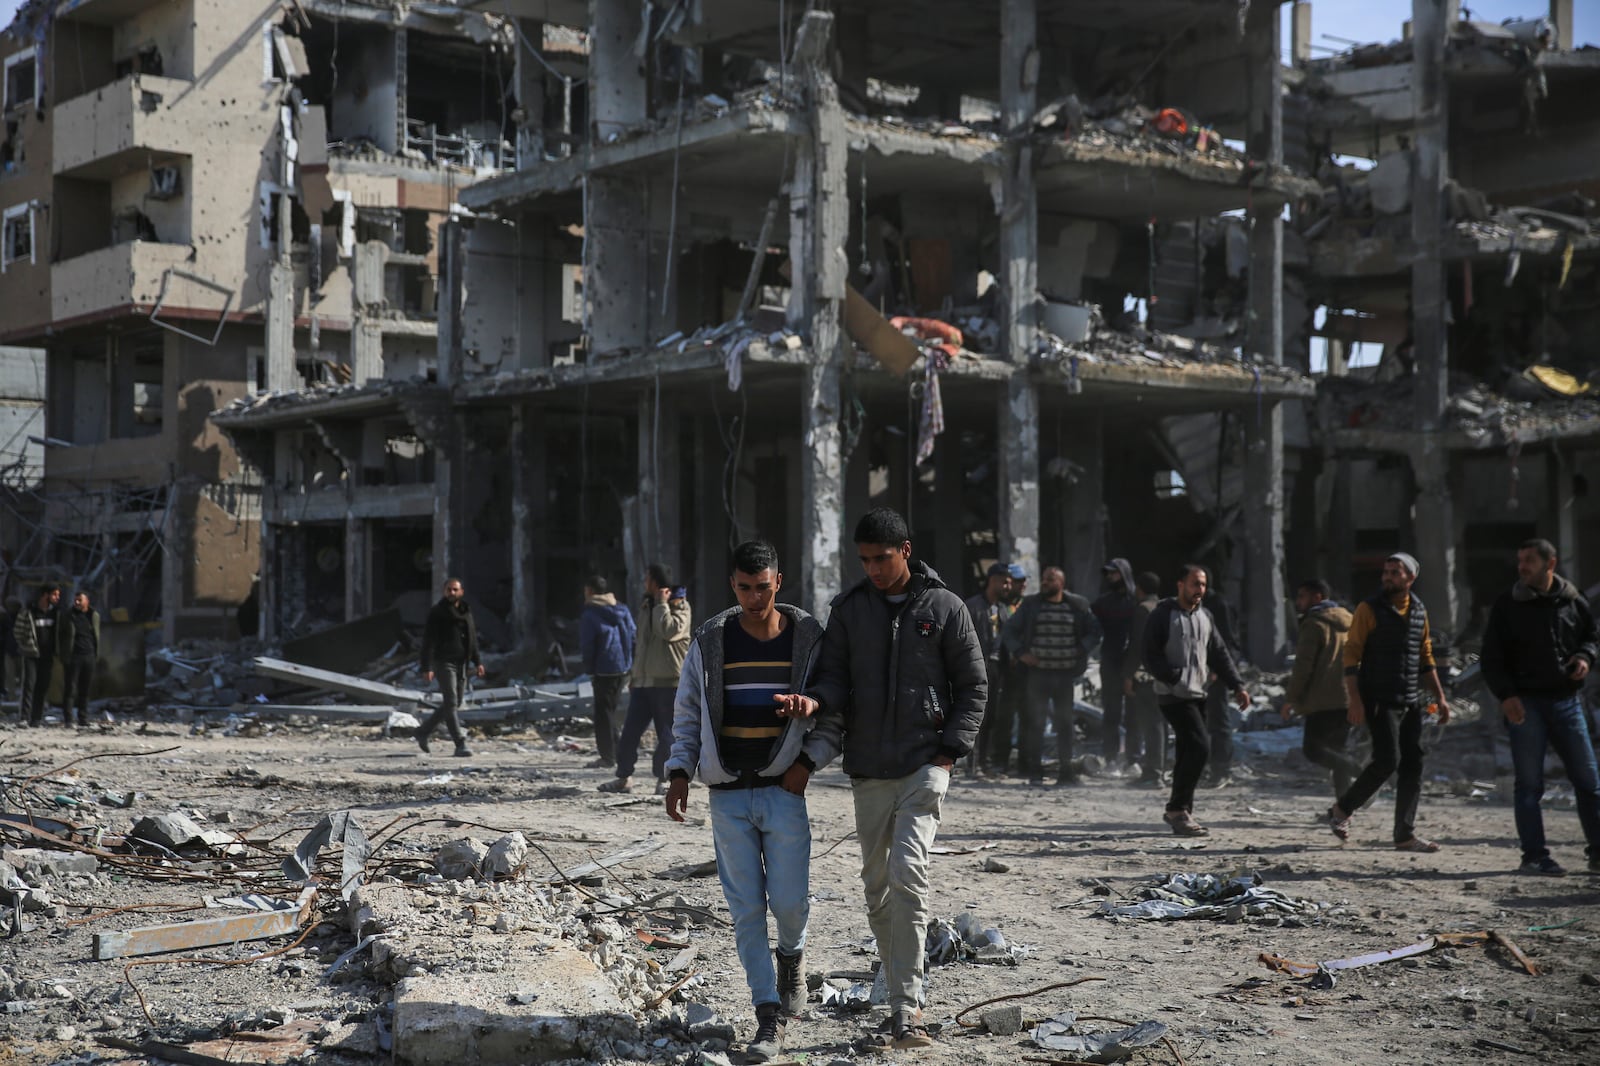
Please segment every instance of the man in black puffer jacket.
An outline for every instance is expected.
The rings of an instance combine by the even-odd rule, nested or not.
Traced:
[[[987,673],[979,640],[963,602],[925,563],[911,561],[910,529],[898,512],[880,507],[859,522],[854,537],[867,579],[834,599],[817,668],[807,695],[818,703],[817,736],[842,748],[844,772],[851,778],[869,922],[877,940],[893,1021],[885,1042],[903,1050],[932,1044],[921,1018],[923,956],[928,912],[927,861],[954,763],[973,750],[987,699]]]
[[[441,704],[416,733],[416,741],[425,753],[429,751],[429,737],[439,725],[444,724],[455,744],[454,756],[470,757],[457,713],[464,696],[468,669],[475,664],[477,677],[484,677],[485,670],[479,659],[475,622],[464,598],[464,587],[459,579],[451,578],[444,585],[443,596],[430,611],[425,622],[421,653],[421,664],[425,681],[432,682],[437,674],[441,696]]]
[[[1509,734],[1514,768],[1514,816],[1522,851],[1520,872],[1557,877],[1566,872],[1550,855],[1544,830],[1542,809],[1545,751],[1553,746],[1573,787],[1579,821],[1587,841],[1589,870],[1600,874],[1600,774],[1579,691],[1600,652],[1596,620],[1582,593],[1569,581],[1556,574],[1557,549],[1547,540],[1537,539],[1523,543],[1517,559],[1518,581],[1492,605],[1483,640],[1481,662],[1484,681],[1500,701]]]

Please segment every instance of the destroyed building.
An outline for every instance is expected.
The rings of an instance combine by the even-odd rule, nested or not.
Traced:
[[[284,635],[310,608],[335,622],[384,605],[402,591],[410,557],[430,558],[434,588],[451,572],[524,643],[544,638],[558,617],[575,613],[586,569],[637,581],[647,559],[672,562],[709,608],[719,602],[731,543],[758,534],[776,542],[791,576],[784,593],[817,610],[858,573],[846,524],[871,504],[895,505],[909,516],[918,553],[962,589],[994,558],[1067,566],[1072,587],[1092,591],[1108,553],[1166,572],[1195,554],[1216,562],[1231,596],[1244,602],[1252,654],[1270,660],[1284,643],[1283,585],[1286,406],[1314,396],[1312,379],[1285,361],[1284,213],[1319,191],[1307,173],[1284,165],[1280,5],[1229,0],[917,5],[916,10],[843,0],[822,11],[771,3],[497,0],[478,6],[514,17],[518,168],[461,190],[462,212],[442,230],[437,374],[425,383],[385,365],[383,379],[244,399],[213,418],[263,472],[263,634]]]
[[[1423,596],[1450,631],[1477,634],[1482,615],[1511,579],[1508,562],[1523,539],[1543,535],[1558,545],[1564,572],[1577,578],[1600,551],[1600,511],[1587,486],[1599,475],[1600,395],[1594,338],[1600,326],[1600,211],[1600,134],[1590,104],[1600,87],[1600,48],[1573,46],[1574,0],[1551,0],[1547,16],[1494,24],[1466,20],[1454,1],[1417,4],[1401,39],[1311,60],[1308,33],[1299,31],[1292,82],[1303,152],[1314,160],[1323,196],[1298,213],[1291,227],[1311,305],[1326,307],[1327,362],[1301,467],[1312,473],[1291,522],[1322,522],[1290,558],[1297,572],[1324,571],[1341,588],[1370,587],[1393,544],[1413,545],[1422,563]],[[1373,366],[1351,371],[1349,354],[1360,346],[1382,353]]]
[[[5,81],[0,152],[0,343],[46,350],[48,390],[40,529],[16,564],[74,576],[107,607],[125,607],[136,621],[161,620],[164,638],[234,635],[239,605],[249,603],[261,552],[262,476],[207,417],[236,398],[257,392],[431,374],[436,346],[440,234],[463,187],[514,165],[517,149],[510,111],[511,25],[501,18],[443,4],[399,5],[332,0],[29,0],[0,39]]]

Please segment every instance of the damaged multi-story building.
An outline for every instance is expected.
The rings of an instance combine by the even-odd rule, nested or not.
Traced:
[[[294,517],[262,508],[261,466],[245,460],[208,415],[237,398],[262,391],[287,392],[327,383],[430,375],[435,361],[441,236],[463,188],[515,165],[510,21],[474,10],[436,3],[397,4],[331,0],[28,0],[1,39],[4,127],[0,134],[0,344],[32,346],[47,352],[48,392],[39,529],[15,564],[71,575],[109,607],[124,607],[135,620],[161,620],[164,638],[234,635],[242,604],[248,629],[265,530]],[[415,449],[410,428],[376,446]]]
[[[396,369],[336,387],[243,400],[213,418],[264,471],[263,627],[275,635],[292,628],[312,597],[327,620],[358,617],[401,594],[412,556],[431,559],[433,584],[458,572],[479,604],[508,623],[507,641],[538,642],[575,611],[590,568],[637,585],[646,560],[671,562],[709,608],[721,600],[730,545],[757,534],[778,544],[795,600],[819,610],[858,572],[847,524],[870,505],[891,504],[909,515],[918,552],[959,588],[976,582],[987,560],[1066,566],[1073,587],[1091,591],[1110,554],[1168,573],[1193,555],[1215,561],[1230,595],[1243,602],[1253,656],[1270,660],[1284,644],[1285,432],[1285,408],[1315,395],[1312,379],[1285,362],[1284,216],[1319,187],[1284,162],[1280,5],[1231,0],[949,3],[496,0],[476,5],[514,18],[517,169],[461,190],[462,213],[442,231],[437,373],[423,382]],[[342,589],[307,562],[342,555]]]
[[[1600,212],[1600,130],[1591,108],[1600,84],[1600,49],[1574,46],[1574,0],[1554,0],[1534,17],[1494,24],[1465,20],[1455,0],[1418,1],[1401,39],[1311,60],[1308,33],[1299,33],[1292,80],[1303,152],[1316,161],[1323,197],[1299,211],[1291,227],[1310,304],[1327,310],[1316,329],[1326,340],[1326,369],[1301,466],[1311,473],[1291,522],[1316,524],[1290,559],[1299,567],[1324,570],[1343,588],[1369,586],[1392,544],[1414,545],[1422,564],[1429,605],[1450,631],[1476,634],[1478,620],[1510,580],[1508,561],[1523,539],[1542,535],[1557,544],[1566,574],[1589,575],[1600,548],[1600,507],[1587,488],[1600,474],[1600,375],[1592,341],[1600,327]]]

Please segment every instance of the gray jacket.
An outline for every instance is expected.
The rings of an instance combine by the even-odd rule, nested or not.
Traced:
[[[723,766],[717,742],[723,719],[724,625],[742,610],[736,606],[715,616],[697,630],[690,642],[675,694],[672,749],[664,770],[681,770],[709,785],[729,783],[738,778]],[[804,751],[819,770],[837,754],[836,744],[822,741],[814,732],[820,720],[815,716],[808,719],[787,719],[768,765],[758,772],[761,777],[777,776],[787,770]],[[795,626],[791,691],[803,693],[817,656],[824,630],[816,619],[801,609],[782,603],[775,605]]]
[[[1204,699],[1207,695],[1209,674],[1214,673],[1233,690],[1243,688],[1243,682],[1221,633],[1209,611],[1203,606],[1187,612],[1172,598],[1161,600],[1151,613],[1144,630],[1142,656],[1145,668],[1154,679],[1159,702],[1172,703]]]
[[[987,671],[977,635],[965,605],[926,564],[914,560],[908,599],[898,612],[866,579],[834,600],[816,672],[807,693],[822,704],[816,738],[843,748],[845,773],[853,777],[896,779],[909,775],[941,754],[957,760],[971,753],[987,702]]]

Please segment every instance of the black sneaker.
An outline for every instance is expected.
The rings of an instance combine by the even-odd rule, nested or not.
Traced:
[[[455,747],[453,754],[454,757],[471,757],[473,754],[467,747],[464,741],[457,741]]]
[[[1565,877],[1567,872],[1558,862],[1548,856],[1535,860],[1526,860],[1520,866],[1518,872],[1524,874],[1551,877]]]
[[[782,1012],[796,1018],[804,1012],[808,994],[804,973],[804,950],[790,955],[780,950],[775,950],[777,987]]]
[[[415,739],[419,747],[423,753],[430,753],[429,739],[426,733],[420,731],[415,734]]]
[[[779,1003],[764,1003],[756,1007],[757,1029],[754,1037],[746,1047],[746,1062],[761,1063],[770,1061],[782,1053],[786,1032],[786,1028]]]

